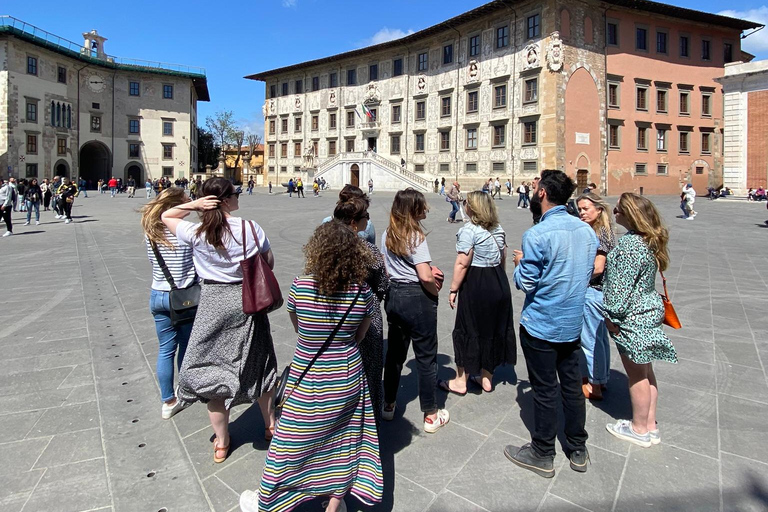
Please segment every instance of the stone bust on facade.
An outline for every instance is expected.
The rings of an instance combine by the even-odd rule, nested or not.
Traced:
[[[297,95],[295,98],[295,108],[296,110],[300,110],[302,109],[302,105],[301,96]]]
[[[426,76],[422,74],[418,76],[417,85],[417,89],[418,93],[422,93],[426,92],[426,88],[427,84],[426,81]]]
[[[525,61],[524,64],[524,69],[530,69],[535,68],[540,66],[539,47],[538,43],[531,41],[525,48],[523,53]]]
[[[467,82],[470,83],[476,82],[480,79],[479,75],[479,71],[478,64],[476,60],[471,60],[469,63]]]
[[[329,98],[328,100],[329,106],[334,107],[336,106],[337,100],[336,92],[337,91],[333,90],[329,92]]]

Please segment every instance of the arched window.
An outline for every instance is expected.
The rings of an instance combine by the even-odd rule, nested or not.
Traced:
[[[69,104],[67,107],[67,120],[66,125],[68,129],[71,129],[71,107]]]
[[[57,102],[56,107],[56,125],[57,127],[61,126],[61,104]]]
[[[592,19],[588,16],[586,16],[584,22],[584,39],[585,43],[589,44],[593,44],[594,40],[593,25]]]
[[[565,39],[570,38],[570,12],[566,8],[562,8],[560,15],[561,19],[560,20],[560,30],[561,36]]]
[[[56,113],[55,106],[55,102],[53,101],[52,100],[51,105],[50,118],[51,126],[55,126],[55,111]]]

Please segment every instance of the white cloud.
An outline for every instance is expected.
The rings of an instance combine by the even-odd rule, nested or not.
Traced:
[[[758,8],[743,11],[731,10],[727,10],[719,12],[720,15],[746,20],[768,25],[768,6],[764,5]],[[768,51],[768,28],[764,28],[742,40],[742,48],[748,52],[755,54]]]
[[[392,29],[385,27],[376,32],[371,38],[364,41],[365,46],[378,44],[402,38],[415,32],[411,28],[406,31],[399,29]]]
[[[297,6],[298,0],[282,0],[282,3],[283,7],[289,8],[293,8]]]

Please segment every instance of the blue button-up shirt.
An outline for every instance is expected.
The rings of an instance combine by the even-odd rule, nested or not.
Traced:
[[[523,257],[514,272],[514,280],[517,288],[525,293],[526,297],[519,322],[532,336],[551,342],[571,342],[579,339],[582,327],[586,291],[593,271],[598,239],[593,229],[587,224],[568,214],[564,206],[556,206],[545,213],[538,224],[527,230],[523,235],[522,246]]]

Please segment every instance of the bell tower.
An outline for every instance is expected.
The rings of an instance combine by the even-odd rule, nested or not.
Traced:
[[[102,59],[106,59],[107,56],[104,50],[104,43],[107,39],[99,35],[96,29],[94,29],[89,32],[82,33],[84,41],[82,53],[91,57]]]

